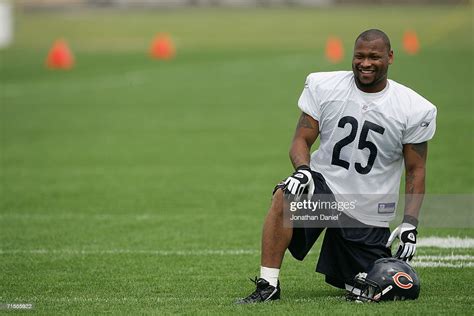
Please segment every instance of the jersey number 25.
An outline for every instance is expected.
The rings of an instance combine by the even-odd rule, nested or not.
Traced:
[[[385,128],[372,122],[366,120],[363,125],[358,144],[358,149],[363,149],[368,148],[370,152],[365,168],[358,162],[355,163],[355,168],[358,173],[363,174],[368,174],[372,168],[377,155],[377,147],[373,142],[366,140],[370,129],[371,130],[380,134],[384,134]],[[340,159],[340,153],[343,147],[354,141],[356,137],[358,128],[358,122],[353,116],[346,116],[341,118],[337,127],[344,128],[346,124],[351,124],[351,129],[350,134],[339,141],[334,146],[331,164],[343,167],[348,170],[350,165],[347,161]]]

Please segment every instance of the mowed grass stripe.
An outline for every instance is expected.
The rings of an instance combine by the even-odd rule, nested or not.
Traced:
[[[42,255],[113,255],[122,254],[168,256],[224,256],[255,255],[260,254],[260,251],[256,249],[214,249],[192,250],[151,250],[129,249],[95,249],[97,250],[87,249],[0,249],[0,254],[7,255],[23,254]],[[466,254],[448,254],[444,255],[419,255],[415,257],[418,261],[429,260],[454,261],[458,260],[463,261],[470,261],[474,260],[474,256]],[[316,251],[310,251],[311,255]]]
[[[63,255],[103,255],[130,254],[137,255],[141,254],[145,255],[168,256],[226,256],[253,255],[260,254],[260,251],[255,249],[232,249],[226,250],[218,249],[196,250],[141,250],[119,249],[96,250],[60,249],[30,249],[28,250],[12,249],[10,250],[0,250],[0,254],[7,255],[23,254],[52,255],[58,254]],[[453,261],[459,260],[464,261],[470,261],[474,260],[474,256],[466,254],[449,254],[445,255],[419,255],[415,257],[415,261],[430,260]],[[309,253],[315,253],[313,250]]]
[[[126,255],[130,255],[134,256],[138,255],[176,257],[180,256],[184,257],[203,256],[219,256],[223,257],[236,256],[257,256],[261,253],[257,250],[240,249],[226,250],[177,250],[173,251],[165,250],[140,250],[120,249],[98,250],[53,249],[32,249],[30,250],[0,250],[0,255],[35,255],[58,256],[93,256]],[[444,255],[417,255],[411,263],[412,267],[421,268],[454,268],[461,269],[474,267],[474,256],[465,254],[461,255],[448,254]]]

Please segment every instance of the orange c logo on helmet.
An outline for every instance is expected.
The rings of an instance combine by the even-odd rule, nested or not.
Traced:
[[[413,281],[412,277],[408,274],[404,272],[397,272],[393,277],[393,279],[396,285],[401,288],[404,289],[410,289],[413,285]],[[401,282],[400,279],[400,277],[404,277],[408,280],[410,281],[410,282],[406,284]]]

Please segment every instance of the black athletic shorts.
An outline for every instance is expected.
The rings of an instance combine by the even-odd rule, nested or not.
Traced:
[[[326,230],[316,268],[316,271],[326,276],[326,282],[336,287],[345,289],[345,284],[352,284],[354,276],[360,272],[366,272],[369,265],[378,259],[392,256],[390,249],[385,246],[390,234],[389,228],[367,226],[360,228],[347,227],[335,228],[326,228]],[[303,260],[325,228],[315,227],[305,227],[301,228],[293,228],[293,232],[292,239],[288,248],[293,257],[299,260]],[[312,170],[313,179],[315,183],[315,195],[321,194],[334,198],[333,193],[327,185],[323,175]],[[274,193],[279,188],[283,188],[282,182],[275,187]],[[342,216],[346,216],[351,222],[355,219],[349,219],[346,215],[342,214]]]

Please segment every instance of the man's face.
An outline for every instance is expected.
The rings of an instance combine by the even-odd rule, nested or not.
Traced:
[[[372,41],[367,41],[360,39],[355,43],[352,65],[353,71],[357,85],[360,89],[366,92],[377,92],[383,90],[386,84],[388,67],[393,62],[393,51],[388,51],[387,47],[382,39],[376,39]]]

